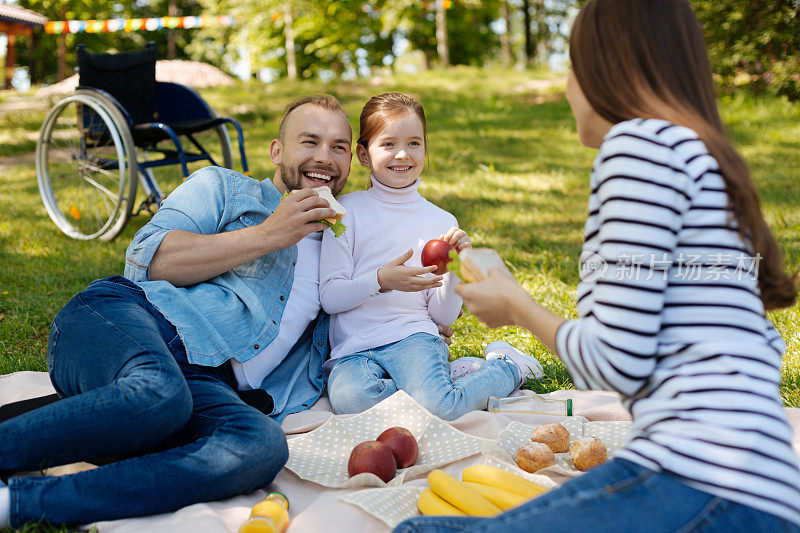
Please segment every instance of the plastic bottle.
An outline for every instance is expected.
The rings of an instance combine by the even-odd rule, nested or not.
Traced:
[[[525,390],[523,395],[503,398],[493,397],[489,397],[488,402],[487,411],[494,413],[501,413],[505,412],[514,413],[524,413],[547,414],[565,416],[572,416],[573,412],[572,399],[561,400],[555,399],[550,399],[531,393]]]
[[[282,494],[278,492],[272,492],[267,495],[265,499],[254,505],[251,511],[250,518],[239,528],[239,533],[284,533],[288,526],[289,520],[289,513],[288,515],[289,504],[288,499]]]

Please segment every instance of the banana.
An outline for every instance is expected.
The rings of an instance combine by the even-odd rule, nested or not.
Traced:
[[[463,481],[480,483],[518,494],[523,496],[527,499],[533,498],[549,490],[548,488],[501,469],[487,465],[474,465],[465,469],[462,474]]]
[[[426,488],[419,496],[417,504],[418,508],[423,515],[437,515],[460,516],[466,516],[464,513],[435,494],[432,489]]]
[[[467,487],[463,484],[448,474],[441,470],[435,469],[430,472],[427,477],[428,482],[432,490],[441,498],[465,513],[470,515],[483,516],[493,516],[500,513],[501,509],[472,489]]]
[[[485,484],[466,481],[463,484],[476,491],[504,511],[522,504],[528,500],[525,496]]]

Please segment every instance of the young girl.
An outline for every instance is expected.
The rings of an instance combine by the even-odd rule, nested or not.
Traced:
[[[396,531],[469,531],[516,532],[533,524],[542,531],[797,531],[800,520],[800,470],[790,444],[791,433],[778,390],[783,342],[763,312],[794,304],[797,289],[782,269],[782,255],[760,212],[757,195],[745,165],[726,136],[715,103],[715,94],[701,29],[686,0],[588,0],[574,23],[570,48],[572,64],[567,93],[582,144],[599,148],[590,179],[591,190],[582,259],[597,268],[583,268],[577,294],[580,319],[565,321],[536,304],[516,283],[494,273],[486,281],[458,288],[469,310],[493,327],[515,323],[527,328],[560,355],[580,389],[619,390],[634,419],[627,443],[613,459],[553,491],[493,519],[417,518],[400,525]],[[761,256],[757,268],[749,259]]]
[[[331,315],[330,329],[331,357],[326,364],[330,400],[335,413],[357,413],[369,408],[402,388],[435,415],[450,421],[472,410],[485,409],[489,396],[508,396],[529,373],[541,375],[541,367],[535,359],[508,346],[491,347],[483,364],[454,381],[451,377],[447,346],[438,335],[437,324],[448,325],[456,320],[463,301],[453,290],[458,280],[450,272],[442,276],[430,275],[437,267],[421,267],[420,253],[427,240],[441,237],[459,250],[470,246],[470,240],[452,215],[428,202],[417,191],[426,156],[426,122],[422,106],[412,98],[395,92],[372,97],[361,112],[357,156],[360,162],[371,170],[371,188],[345,195],[339,201],[348,209],[343,221],[348,228],[342,237],[335,238],[331,232],[324,232],[320,264],[320,296],[322,308]]]

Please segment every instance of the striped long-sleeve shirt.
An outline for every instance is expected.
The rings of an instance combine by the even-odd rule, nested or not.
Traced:
[[[791,446],[791,430],[779,396],[780,366],[785,344],[765,315],[757,284],[757,259],[738,234],[719,167],[695,132],[660,120],[634,119],[615,125],[606,136],[595,159],[581,261],[581,279],[576,294],[580,319],[565,322],[557,333],[557,349],[578,388],[619,391],[633,418],[630,438],[616,456],[652,469],[673,473],[694,488],[771,513],[800,525],[800,470]]]

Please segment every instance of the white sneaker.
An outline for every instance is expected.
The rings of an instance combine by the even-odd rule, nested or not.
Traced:
[[[544,376],[543,368],[539,361],[534,357],[523,352],[517,349],[505,341],[495,341],[490,343],[485,347],[484,352],[487,360],[499,358],[509,359],[515,363],[520,370],[521,380],[518,386],[521,386],[526,378],[531,378],[538,379]]]
[[[468,356],[464,356],[450,362],[450,378],[452,382],[475,371],[486,361],[481,358]]]

